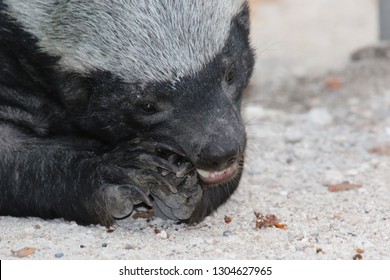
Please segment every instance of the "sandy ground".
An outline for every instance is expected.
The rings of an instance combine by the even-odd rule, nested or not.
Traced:
[[[370,0],[266,0],[252,1],[253,21],[253,41],[258,53],[257,67],[243,107],[249,139],[245,172],[241,185],[232,198],[215,213],[197,226],[178,225],[155,218],[151,220],[129,218],[118,222],[113,231],[99,226],[82,227],[62,220],[46,221],[36,218],[0,217],[0,259],[15,259],[11,251],[33,246],[37,250],[26,259],[354,259],[390,259],[390,59],[365,59],[350,63],[349,58],[352,51],[376,42],[377,34],[376,1]],[[269,227],[257,229],[254,212],[277,215],[283,228]],[[230,223],[225,223],[225,216],[230,216]]]

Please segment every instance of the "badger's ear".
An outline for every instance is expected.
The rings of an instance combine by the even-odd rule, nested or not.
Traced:
[[[247,3],[246,1],[244,5],[243,3],[243,6],[240,12],[236,17],[237,22],[240,28],[245,31],[246,34],[249,34],[250,28],[250,14],[248,1]]]

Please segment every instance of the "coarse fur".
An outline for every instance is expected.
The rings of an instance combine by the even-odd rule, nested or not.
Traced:
[[[176,1],[169,0],[149,1],[111,1],[105,0],[81,1],[33,0],[25,1],[3,0],[8,7],[8,15],[16,18],[23,26],[25,30],[33,34],[38,40],[38,45],[42,51],[50,55],[61,58],[58,64],[64,71],[73,71],[87,75],[92,71],[97,69],[114,73],[129,82],[143,82],[171,80],[182,76],[193,75],[221,51],[229,34],[231,20],[242,7],[244,0]]]
[[[249,43],[249,14],[246,0],[188,0],[110,1],[34,0],[28,1],[0,0],[0,121],[0,214],[18,216],[61,217],[83,224],[99,223],[107,226],[131,213],[135,205],[145,203],[151,206],[159,216],[187,222],[199,222],[228,199],[239,183],[246,144],[245,130],[240,114],[242,95],[253,69],[254,55]],[[215,172],[226,170],[230,166],[237,166],[234,177],[218,184],[206,184],[196,170]]]

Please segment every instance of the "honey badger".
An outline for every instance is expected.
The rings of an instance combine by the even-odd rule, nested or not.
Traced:
[[[247,2],[243,0],[173,0],[117,1],[95,0],[87,1],[65,0],[0,0],[0,215],[37,216],[47,219],[60,217],[83,224],[112,225],[116,219],[128,216],[136,205],[146,203],[161,217],[192,223],[200,221],[228,199],[238,185],[242,171],[246,141],[245,129],[240,114],[241,99],[254,65],[254,54],[249,42],[249,15]]]

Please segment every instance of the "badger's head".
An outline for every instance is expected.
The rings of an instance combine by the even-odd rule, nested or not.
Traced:
[[[162,142],[181,151],[195,167],[204,188],[204,199],[192,220],[198,220],[220,205],[236,189],[241,173],[241,169],[246,142],[245,129],[240,113],[241,99],[254,65],[253,52],[249,43],[249,14],[246,0],[184,0],[113,1],[100,0],[86,1],[58,0],[42,1],[38,0],[22,1],[3,0],[8,7],[9,13],[18,20],[29,33],[33,34],[41,51],[57,59],[55,66],[56,78],[61,99],[71,113],[78,116],[82,129],[113,145],[138,137]]]

